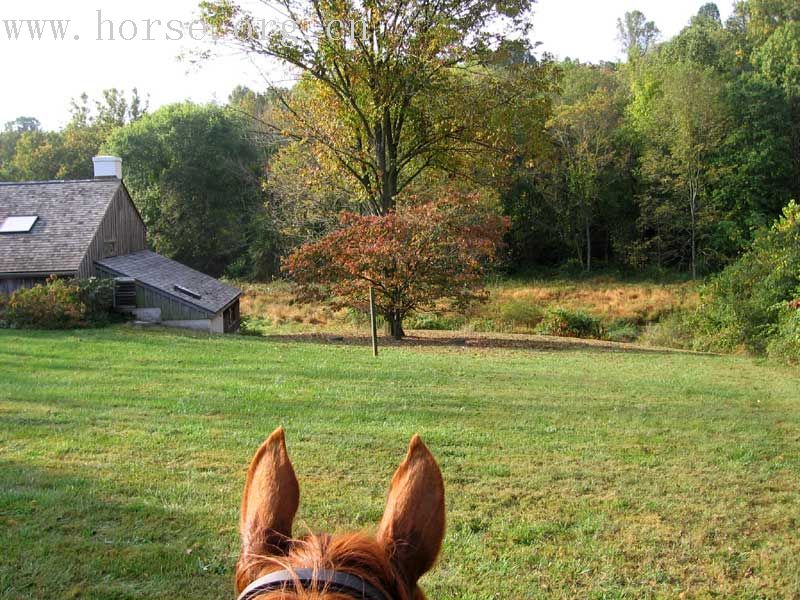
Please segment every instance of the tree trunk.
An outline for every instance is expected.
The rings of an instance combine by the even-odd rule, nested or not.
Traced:
[[[790,116],[792,117],[789,122],[792,123],[791,130],[791,136],[792,152],[795,165],[800,164],[800,100],[796,96],[792,95],[790,102]],[[800,199],[800,169],[795,168],[793,171],[793,196]]]
[[[697,278],[696,252],[696,219],[697,205],[696,207],[697,196],[696,187],[691,184],[690,199],[691,225],[691,260],[692,278],[693,280]]]
[[[591,234],[591,230],[590,221],[588,213],[585,218],[585,225],[586,247],[586,271],[591,272],[592,265],[591,263],[592,257]]]
[[[380,198],[378,200],[381,215],[385,215],[395,208],[395,197],[398,191],[397,145],[393,136],[391,114],[389,110],[385,108],[381,119],[377,120],[375,124],[375,138],[374,142],[378,169]]]
[[[662,231],[661,224],[660,220],[656,223],[657,231],[657,238],[656,236],[657,244],[657,265],[660,270],[663,265],[663,260],[662,237]]]
[[[396,340],[401,340],[405,335],[402,324],[403,318],[401,314],[395,311],[393,311],[385,315],[386,324],[388,333]]]

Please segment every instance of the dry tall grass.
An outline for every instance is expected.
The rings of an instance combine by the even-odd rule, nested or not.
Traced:
[[[241,311],[243,316],[264,321],[273,326],[333,330],[348,329],[358,324],[347,310],[335,311],[322,303],[299,303],[294,300],[293,287],[289,282],[278,281],[267,284],[255,284],[239,283],[244,292],[241,302]]]
[[[565,280],[508,280],[489,286],[490,298],[487,303],[472,307],[466,314],[457,314],[443,304],[436,312],[441,318],[439,328],[463,327],[467,329],[524,333],[533,331],[537,321],[547,310],[555,307],[575,311],[584,311],[601,319],[607,325],[623,322],[640,327],[652,323],[677,310],[687,310],[696,306],[698,299],[696,287],[693,283],[655,283],[627,282],[601,276],[578,281]],[[365,318],[346,310],[335,311],[322,303],[300,304],[293,300],[292,284],[285,282],[275,282],[268,284],[243,284],[242,314],[270,327],[317,332],[363,331],[367,326]]]
[[[607,277],[598,277],[579,281],[555,280],[520,282],[504,282],[491,288],[491,300],[486,306],[477,308],[477,314],[489,316],[511,302],[523,302],[543,308],[554,306],[572,310],[582,310],[608,321],[623,320],[641,324],[657,321],[663,316],[678,309],[690,309],[697,305],[698,298],[695,284],[689,283],[666,284],[621,282]]]

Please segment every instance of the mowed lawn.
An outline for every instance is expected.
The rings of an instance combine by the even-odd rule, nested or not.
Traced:
[[[380,518],[388,484],[412,434],[418,431],[440,461],[448,492],[448,530],[442,560],[423,582],[431,600],[467,599],[709,597],[798,598],[800,591],[800,371],[743,358],[577,348],[534,351],[461,348],[386,348],[376,361],[367,348],[240,337],[209,337],[117,326],[106,330],[56,333],[0,331],[0,598],[216,599],[232,597],[232,570],[236,559],[238,506],[246,467],[257,446],[277,425],[284,425],[303,494],[295,531],[371,529]]]

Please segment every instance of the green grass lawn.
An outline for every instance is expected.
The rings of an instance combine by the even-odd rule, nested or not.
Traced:
[[[230,598],[237,550],[238,509],[246,466],[258,445],[277,425],[284,424],[303,495],[295,531],[371,529],[380,517],[389,481],[413,432],[419,432],[440,461],[448,491],[448,531],[441,563],[423,581],[430,600],[473,599],[689,597],[800,598],[800,372],[743,358],[584,349],[538,351],[386,348],[376,361],[366,348],[228,336],[217,338],[119,327],[104,330],[60,333],[0,331],[0,598]]]

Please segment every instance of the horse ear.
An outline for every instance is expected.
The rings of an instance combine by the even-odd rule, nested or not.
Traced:
[[[241,506],[240,531],[242,545],[241,564],[248,564],[255,557],[271,556],[286,553],[287,543],[291,538],[293,521],[299,505],[299,485],[287,453],[283,428],[277,428],[256,452],[249,467]]]
[[[440,550],[445,530],[444,484],[438,464],[419,436],[415,435],[410,442],[406,458],[394,474],[384,514],[378,530],[377,539],[386,549],[392,561],[411,586],[416,585],[418,579],[433,566]]]

